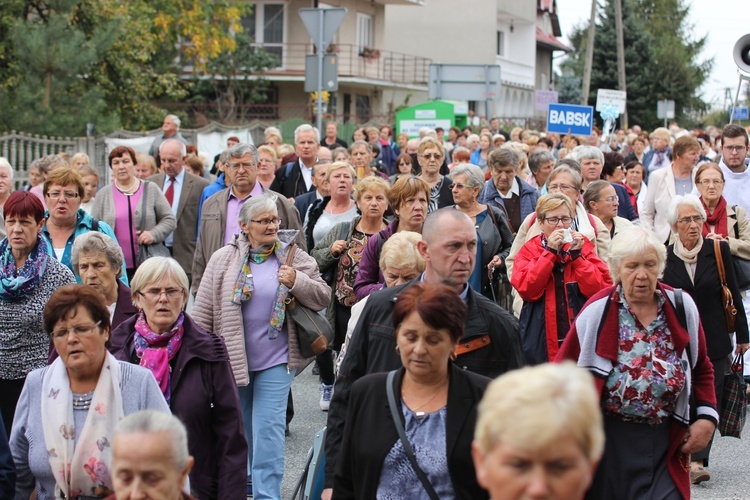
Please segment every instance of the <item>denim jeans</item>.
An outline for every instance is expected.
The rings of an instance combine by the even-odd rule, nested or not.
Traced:
[[[296,370],[288,370],[286,363],[265,370],[256,372],[249,372],[249,385],[238,388],[246,436],[249,445],[248,460],[248,475],[252,475],[253,491],[253,499],[258,500],[272,499],[280,500],[284,466],[286,414],[289,391]]]

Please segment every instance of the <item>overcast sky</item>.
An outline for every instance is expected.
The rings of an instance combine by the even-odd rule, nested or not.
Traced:
[[[710,59],[714,61],[712,74],[702,88],[704,100],[720,105],[724,103],[725,87],[731,87],[731,96],[734,98],[738,82],[737,68],[732,55],[734,45],[741,36],[750,33],[750,9],[748,0],[721,0],[712,2],[708,0],[686,0],[690,7],[689,19],[694,26],[695,38],[708,35],[706,46],[701,56],[701,60]],[[557,0],[557,6],[564,42],[568,42],[567,37],[572,31],[574,27],[589,18],[592,0]]]

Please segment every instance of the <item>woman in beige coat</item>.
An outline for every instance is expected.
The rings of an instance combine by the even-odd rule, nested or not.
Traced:
[[[192,315],[196,322],[205,329],[221,335],[225,340],[240,398],[246,435],[249,446],[249,473],[255,497],[280,498],[284,463],[285,417],[288,392],[295,374],[301,372],[314,358],[302,358],[295,327],[285,310],[286,299],[292,296],[301,304],[315,310],[327,308],[332,291],[321,277],[315,259],[297,247],[291,267],[285,264],[287,251],[298,231],[280,231],[275,195],[267,193],[248,199],[240,210],[239,221],[242,233],[211,257],[197,293]]]

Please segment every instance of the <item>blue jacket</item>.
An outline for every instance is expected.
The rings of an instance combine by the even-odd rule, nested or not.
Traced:
[[[515,178],[519,186],[519,192],[521,216],[521,221],[524,221],[529,214],[535,212],[537,201],[540,195],[537,189],[523,181],[517,174]],[[504,201],[494,184],[493,179],[489,179],[485,184],[485,186],[480,194],[479,203],[491,205],[503,211],[507,215],[507,211],[505,207]]]
[[[618,197],[619,206],[618,207],[618,216],[622,217],[630,221],[638,220],[638,217],[632,204],[626,188],[621,184],[610,182],[610,183],[614,188]]]
[[[69,238],[66,244],[62,258],[60,262],[72,271],[78,283],[82,282],[76,271],[72,267],[71,261],[72,253],[72,248],[75,238],[91,231],[97,231],[113,239],[119,245],[113,230],[105,221],[99,219],[97,228],[93,228],[94,219],[90,214],[82,209],[79,209],[77,213],[77,220],[76,227],[73,233]],[[46,223],[42,230],[42,236],[47,244],[48,254],[56,259],[57,257],[54,251],[52,242]],[[123,259],[121,275],[119,279],[124,285],[129,285],[125,265],[124,259]],[[49,211],[45,211],[45,219],[49,218]]]
[[[206,186],[203,190],[202,195],[199,203],[197,221],[198,219],[198,232],[195,234],[199,234],[200,223],[203,203],[211,196],[216,193],[225,189],[228,187],[225,183],[225,175],[222,171],[213,184]]]

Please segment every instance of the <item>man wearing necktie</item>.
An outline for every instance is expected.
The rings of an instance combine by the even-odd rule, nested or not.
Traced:
[[[192,279],[191,273],[197,235],[198,209],[203,189],[209,184],[208,180],[204,179],[186,171],[183,162],[186,155],[186,146],[180,141],[173,139],[168,139],[161,144],[159,151],[162,172],[147,178],[162,188],[163,193],[170,204],[177,221],[177,228],[166,238],[165,243],[174,257],[186,272],[188,279]]]

